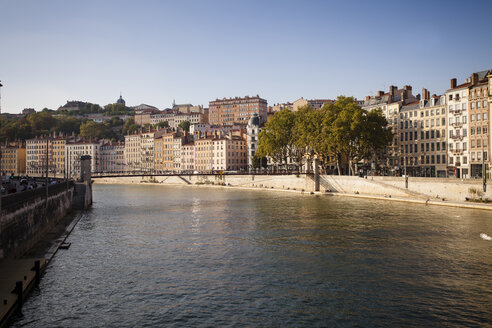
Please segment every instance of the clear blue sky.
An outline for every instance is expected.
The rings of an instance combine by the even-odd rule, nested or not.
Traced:
[[[449,79],[456,76],[460,82],[474,71],[492,68],[492,50],[490,17],[492,1],[303,1],[200,1],[134,1],[0,0],[0,79],[4,85],[2,89],[2,112],[18,113],[25,107],[56,109],[70,99],[104,104],[115,102],[121,92],[128,105],[149,104],[162,108],[169,107],[174,99],[179,103],[205,104],[216,98],[259,94],[271,104],[304,98],[334,98],[341,94],[362,98],[392,85],[413,85],[415,95],[425,86],[432,93],[441,93],[449,87]]]

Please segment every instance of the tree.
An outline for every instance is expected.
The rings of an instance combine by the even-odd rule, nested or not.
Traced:
[[[284,109],[274,114],[271,120],[265,124],[259,135],[258,148],[254,156],[259,158],[264,157],[271,157],[276,162],[288,164],[287,163],[288,158],[292,156],[293,148],[293,140],[292,133],[296,115],[292,112],[286,109]]]
[[[168,128],[169,126],[168,121],[163,121],[161,122],[160,122],[154,125],[155,128]]]
[[[190,122],[188,121],[181,121],[183,122],[179,123],[178,127],[182,129],[184,131],[185,131],[189,132],[190,126]]]
[[[318,110],[314,110],[311,106],[307,105],[298,109],[293,130],[293,141],[299,157],[306,157],[306,160],[311,160],[314,158],[324,161],[328,152],[326,130],[323,129],[323,120],[325,113],[325,109]]]
[[[358,153],[363,121],[363,111],[360,106],[356,103],[353,97],[349,97],[339,96],[334,104],[329,104],[325,105],[325,113],[323,123],[324,132],[327,137],[327,147],[330,152],[336,156],[338,174],[341,175],[341,164],[342,158],[348,159],[349,164],[350,174],[354,174],[353,164],[357,157]]]
[[[377,162],[382,159],[387,148],[391,143],[394,136],[392,130],[383,114],[382,110],[380,108],[364,113],[362,128],[363,126],[359,155],[361,158],[372,162]]]
[[[124,123],[122,131],[123,135],[128,135],[126,134],[132,133],[140,129],[140,125],[136,124],[134,120],[134,118],[128,118]]]

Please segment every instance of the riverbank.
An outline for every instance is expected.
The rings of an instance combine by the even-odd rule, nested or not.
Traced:
[[[68,237],[83,215],[82,211],[66,216],[40,238],[21,258],[2,260],[0,262],[0,328],[6,327],[13,316],[21,311],[24,300],[28,297],[30,292],[39,282],[44,271],[55,255],[65,244]],[[39,261],[39,272],[36,271],[36,262]],[[18,285],[22,290],[21,294]]]
[[[404,182],[403,178],[385,177],[374,177],[364,178],[344,176],[320,176],[320,191],[314,191],[314,181],[312,177],[308,176],[211,176],[154,177],[150,178],[136,177],[98,178],[93,181],[97,184],[141,184],[158,186],[163,185],[177,185],[193,187],[237,188],[247,190],[277,191],[295,193],[303,195],[320,195],[372,199],[430,205],[486,210],[492,210],[492,204],[468,202],[464,199],[473,197],[473,191],[480,190],[481,184],[476,181],[469,181],[421,178],[409,178],[409,185],[414,188],[405,188],[400,185]],[[483,197],[490,197],[489,193],[484,193]]]

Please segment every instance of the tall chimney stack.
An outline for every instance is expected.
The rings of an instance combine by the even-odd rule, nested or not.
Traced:
[[[478,75],[477,73],[473,73],[471,76],[471,81],[472,85],[476,85],[478,82]]]
[[[422,91],[422,99],[425,100],[429,100],[428,94],[428,90],[425,88],[423,88]]]
[[[450,83],[451,89],[456,88],[457,83],[457,79],[456,78],[452,78],[450,81]]]

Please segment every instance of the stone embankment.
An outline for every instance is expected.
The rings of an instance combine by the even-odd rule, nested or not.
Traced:
[[[492,194],[490,190],[482,194],[482,180],[468,180],[433,178],[408,178],[408,189],[405,185],[405,177],[367,177],[320,175],[319,192],[324,194],[405,201],[409,201],[422,203],[492,209],[492,205],[480,203],[465,202],[467,198],[471,199],[480,195],[484,199],[492,199]],[[189,175],[180,176],[128,177],[100,178],[94,179],[95,183],[108,184],[135,184],[148,183],[178,185],[212,185],[245,188],[252,188],[309,192],[315,192],[315,183],[313,175]]]

